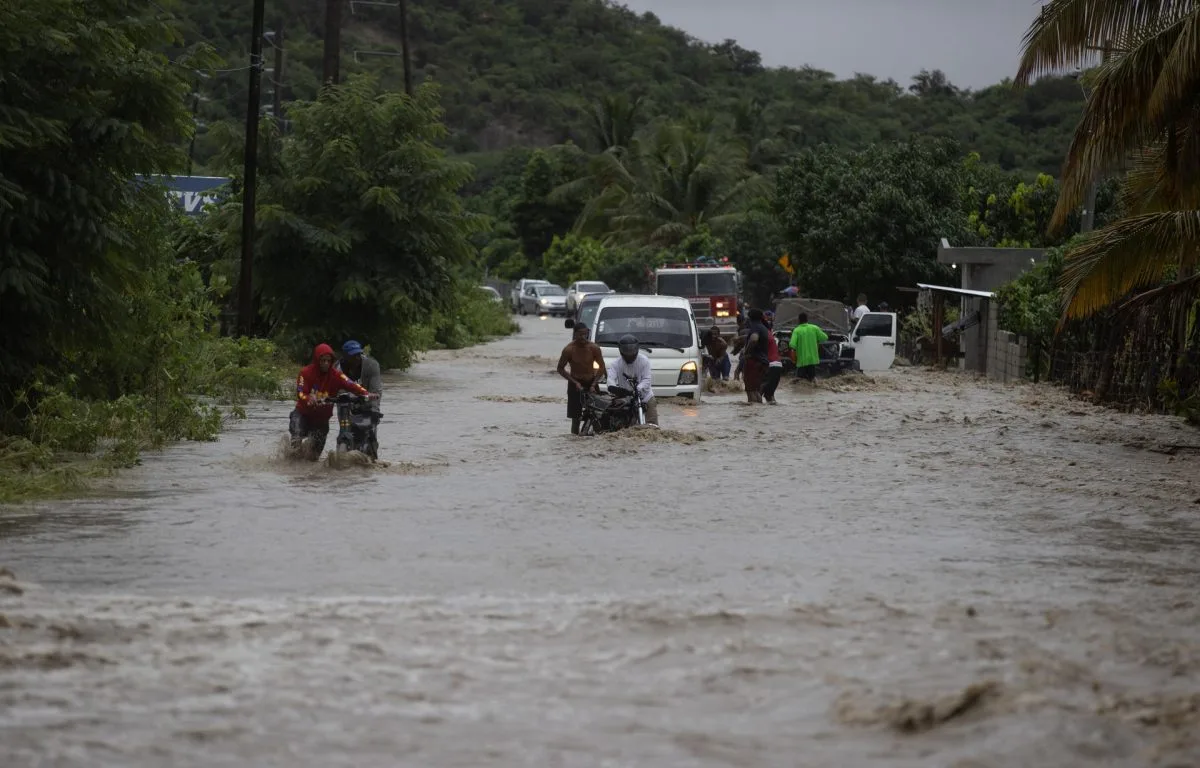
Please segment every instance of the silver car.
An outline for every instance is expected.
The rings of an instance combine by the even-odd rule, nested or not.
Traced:
[[[600,281],[578,281],[570,285],[567,292],[567,309],[571,312],[575,312],[579,304],[587,295],[598,294],[609,294],[616,293],[604,283]]]
[[[561,286],[550,284],[535,284],[526,287],[521,297],[519,312],[523,315],[530,314],[567,316],[566,297],[566,292]]]

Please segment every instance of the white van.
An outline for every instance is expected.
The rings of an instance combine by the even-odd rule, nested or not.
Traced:
[[[653,389],[656,397],[680,396],[700,401],[702,392],[702,371],[703,359],[694,316],[687,298],[658,295],[615,295],[600,300],[590,331],[590,340],[600,346],[607,366],[618,354],[618,341],[624,335],[631,334],[637,337],[644,353],[651,362]]]

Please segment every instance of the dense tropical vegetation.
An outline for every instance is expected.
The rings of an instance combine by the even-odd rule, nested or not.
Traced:
[[[1195,269],[1200,248],[1200,184],[1194,171],[1200,166],[1200,90],[1200,2],[1147,0],[1052,0],[1028,29],[1017,82],[1023,84],[1044,73],[1088,65],[1101,50],[1105,60],[1082,78],[1090,95],[1065,155],[1061,189],[1049,225],[1051,232],[1070,231],[1070,216],[1096,178],[1119,177],[1119,216],[1069,245],[1059,263],[1047,265],[1044,275],[1028,275],[1013,298],[1023,317],[1046,332],[1047,299],[1062,312],[1054,342],[1059,354],[1049,360],[1048,374],[1102,398],[1114,398],[1136,405],[1168,405],[1193,418],[1200,414],[1196,388],[1200,381],[1200,277]]]
[[[183,51],[178,23],[144,0],[50,0],[0,6],[1,81],[6,100],[0,111],[0,320],[0,500],[60,492],[95,474],[135,462],[140,450],[176,439],[212,439],[248,395],[277,395],[291,366],[277,345],[302,360],[315,341],[358,336],[386,363],[405,365],[415,349],[434,345],[461,346],[490,334],[510,332],[512,322],[477,290],[471,217],[465,215],[458,192],[471,169],[445,158],[439,98],[431,85],[412,98],[380,94],[369,78],[327,91],[319,101],[294,107],[293,129],[286,138],[270,134],[262,145],[256,275],[258,339],[222,337],[220,318],[233,286],[240,231],[240,198],[237,194],[201,221],[183,220],[162,190],[138,174],[179,172],[186,163],[188,71],[210,65],[203,49]],[[233,169],[241,147],[231,140],[218,160]]]

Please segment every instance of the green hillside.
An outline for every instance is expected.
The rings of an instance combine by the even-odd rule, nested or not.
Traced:
[[[782,144],[785,151],[829,143],[851,147],[921,135],[949,137],[1003,169],[1057,174],[1072,129],[1083,106],[1079,85],[1071,79],[1047,79],[1020,93],[1002,83],[976,92],[956,88],[939,71],[915,73],[911,83],[878,80],[868,75],[842,81],[819,69],[767,69],[758,55],[731,42],[703,43],[645,13],[641,15],[603,0],[409,0],[409,25],[415,83],[431,79],[439,83],[450,131],[449,148],[461,153],[494,152],[516,146],[542,146],[573,138],[580,142],[581,113],[589,102],[608,92],[644,96],[647,116],[737,115],[742,129]],[[247,0],[197,0],[171,7],[182,21],[188,44],[210,43],[224,60],[224,69],[200,81],[201,119],[207,123],[244,116],[251,5]],[[282,79],[284,99],[312,100],[319,88],[325,3],[321,0],[270,0],[267,5],[267,29],[284,20],[286,62]],[[360,71],[375,72],[388,88],[402,88],[402,59],[364,52],[400,52],[400,19],[397,7],[347,3],[343,15],[341,77]],[[195,156],[201,167],[217,150],[215,139],[200,135]],[[265,52],[270,67],[274,55],[269,43]]]

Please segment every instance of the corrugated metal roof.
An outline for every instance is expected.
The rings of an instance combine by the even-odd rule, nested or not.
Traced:
[[[918,288],[926,290],[930,290],[955,294],[971,296],[983,298],[995,298],[995,292],[981,291],[926,284],[917,284]]]

